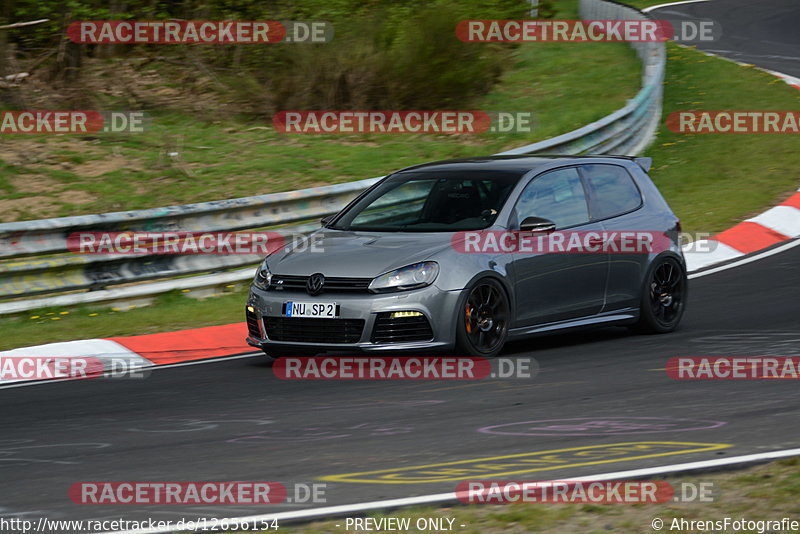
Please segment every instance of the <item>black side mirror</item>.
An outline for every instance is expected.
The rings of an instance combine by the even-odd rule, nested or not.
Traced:
[[[547,233],[555,231],[556,227],[555,223],[547,219],[536,217],[526,217],[520,225],[520,230],[526,232],[536,232]]]
[[[327,227],[327,226],[331,221],[333,218],[332,214],[321,219],[320,218],[320,223],[322,227]]]

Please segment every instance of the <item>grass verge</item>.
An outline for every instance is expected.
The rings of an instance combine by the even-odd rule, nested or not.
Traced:
[[[671,132],[664,124],[668,114],[675,111],[754,110],[796,110],[800,104],[800,92],[777,78],[757,69],[738,65],[729,61],[706,55],[694,49],[669,43],[664,103],[664,115],[658,137],[645,153],[655,161],[651,176],[683,223],[684,230],[718,232],[784,199],[794,192],[800,184],[800,154],[797,150],[797,136],[777,134],[683,134]]]
[[[651,175],[682,221],[684,229],[702,232],[718,232],[784,199],[794,192],[800,184],[800,154],[796,149],[796,135],[760,134],[679,134],[669,131],[664,124],[667,114],[674,111],[759,110],[797,110],[800,103],[800,92],[771,75],[752,67],[741,66],[726,60],[709,56],[692,47],[682,47],[670,42],[667,46],[668,58],[664,98],[664,115],[657,139],[644,154],[653,157],[654,165]],[[622,0],[627,4],[639,9],[664,4],[667,0]]]
[[[123,311],[115,307],[96,307],[48,308],[25,314],[0,318],[0,329],[4,333],[0,338],[0,351],[19,347],[79,339],[103,338],[170,331],[238,322],[243,322],[246,290],[234,287],[221,296],[199,300],[188,297],[187,292],[175,291],[157,296],[151,305]]]
[[[664,4],[669,2],[666,0],[623,0],[622,3],[635,7],[641,10],[645,8]]]
[[[776,203],[792,193],[800,182],[800,153],[796,149],[796,138],[790,135],[702,134],[675,134],[662,125],[656,140],[645,154],[654,158],[653,178],[682,221],[686,231],[713,232],[721,230]],[[0,329],[7,333],[0,341],[0,348],[8,349],[13,347],[98,336],[128,335],[242,321],[243,293],[211,300],[209,304],[174,296],[160,299],[151,308],[122,313],[108,311],[89,318],[89,311],[47,310],[15,317],[0,318]],[[663,116],[673,111],[698,110],[782,110],[799,109],[800,92],[764,72],[705,55],[695,50],[669,44]],[[513,94],[519,110],[527,97],[525,92],[532,82],[520,67],[507,75],[505,102]],[[455,149],[459,141],[446,138],[426,145],[431,157],[425,158],[395,154],[395,158],[418,161],[449,156],[441,153]],[[376,158],[374,148],[358,145],[343,148],[341,140],[330,140],[344,154],[351,153],[365,165]],[[48,319],[47,328],[42,328],[41,317],[46,313],[58,313],[62,311],[72,312],[55,321]],[[298,160],[309,155],[307,149],[283,147]],[[387,143],[411,143],[409,139],[398,139]],[[540,50],[532,47],[522,54]],[[571,90],[566,84],[560,90]]]
[[[461,109],[534,113],[534,127],[531,133],[455,135],[380,134],[364,135],[309,135],[276,133],[268,119],[224,114],[210,100],[208,113],[193,113],[189,109],[151,110],[145,133],[123,135],[101,134],[93,136],[44,135],[5,135],[0,150],[0,221],[21,220],[147,208],[264,194],[375,177],[405,166],[433,160],[490,154],[561,134],[598,119],[623,106],[639,89],[641,67],[633,51],[625,43],[541,43],[515,47],[508,60],[513,63],[490,93],[476,101],[462,104]],[[157,64],[151,64],[139,73],[143,90],[157,94],[168,89]],[[577,17],[575,0],[559,4],[559,18]],[[94,65],[94,69],[107,74],[125,66],[109,63],[105,71]]]
[[[368,517],[389,517],[410,518],[413,526],[418,518],[454,518],[453,531],[466,534],[522,533],[526,532],[553,533],[580,532],[585,534],[658,532],[652,526],[653,519],[658,518],[663,521],[662,532],[723,532],[718,528],[676,528],[682,518],[688,521],[716,521],[728,517],[734,520],[780,520],[785,517],[798,522],[796,497],[800,489],[800,459],[792,458],[732,472],[707,473],[690,476],[675,476],[665,478],[675,487],[683,482],[697,486],[702,483],[713,483],[714,502],[693,502],[658,504],[548,504],[469,505],[437,508],[431,507],[404,508],[390,515],[372,514]],[[342,519],[299,525],[281,525],[280,529],[299,534],[338,533],[347,532]],[[758,532],[758,530],[737,530],[741,532]],[[378,528],[375,532],[389,532]],[[763,530],[774,533],[780,530]]]

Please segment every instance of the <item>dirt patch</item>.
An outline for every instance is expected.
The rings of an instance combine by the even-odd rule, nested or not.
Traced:
[[[55,215],[58,205],[52,198],[44,196],[34,196],[20,199],[12,199],[0,200],[0,222],[10,222],[20,220],[26,220],[55,217]]]
[[[57,193],[53,196],[35,195],[23,198],[11,199],[0,199],[0,222],[8,222],[58,217],[58,209],[64,204],[84,205],[98,200],[94,195],[86,191],[78,190],[68,190]],[[40,188],[48,186],[40,184]],[[39,192],[47,192],[43,190]]]
[[[172,109],[184,111],[206,112],[217,109],[220,105],[234,109],[242,103],[220,102],[221,98],[219,92],[228,93],[232,90],[206,76],[198,75],[198,66],[189,60],[166,59],[162,62],[148,59],[131,57],[113,59],[113,76],[109,76],[109,62],[102,60],[88,59],[84,65],[82,81],[83,87],[89,94],[109,96],[132,109]]]
[[[108,155],[100,159],[86,161],[82,163],[73,165],[70,171],[81,177],[87,177],[91,178],[100,176],[107,173],[119,170],[124,168],[133,169],[138,167],[132,164],[132,162],[122,156],[114,155]]]
[[[46,151],[46,145],[29,137],[17,136],[7,136],[2,144],[0,144],[0,160],[8,164],[18,166],[24,166],[41,162],[39,155]]]
[[[17,175],[9,178],[9,181],[17,193],[46,193],[56,191],[60,189],[61,185],[53,179],[41,175],[27,174],[22,175]]]
[[[44,142],[18,137],[6,139],[0,147],[0,161],[34,172],[36,174],[22,174],[9,178],[16,191],[23,193],[35,193],[53,192],[58,190],[57,181],[47,177],[46,173],[53,170],[70,172],[81,178],[96,178],[108,173],[122,169],[141,170],[141,163],[114,152],[108,147],[99,146],[95,142],[75,137],[60,136],[47,138]]]
[[[65,203],[74,204],[86,204],[95,201],[96,197],[87,191],[79,190],[67,190],[57,195],[58,200]]]
[[[30,137],[16,136],[10,136],[4,139],[4,143],[0,146],[0,160],[9,164],[22,167],[36,165],[59,165],[65,161],[66,156],[55,152],[62,152],[79,154],[85,157],[101,157],[102,151],[90,141],[73,136],[63,136],[53,136],[45,137],[39,136],[37,141]]]

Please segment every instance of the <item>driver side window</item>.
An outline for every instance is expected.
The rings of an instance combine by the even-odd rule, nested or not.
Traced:
[[[557,229],[583,224],[589,221],[588,205],[579,174],[575,168],[565,168],[551,171],[537,177],[525,187],[520,196],[515,207],[516,223],[520,224],[526,217],[538,217],[550,220],[555,223]]]

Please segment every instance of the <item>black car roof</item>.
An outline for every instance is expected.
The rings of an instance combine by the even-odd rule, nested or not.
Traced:
[[[413,166],[402,169],[397,172],[420,171],[475,171],[482,170],[501,171],[525,173],[538,167],[544,166],[555,162],[564,163],[585,163],[589,160],[620,159],[637,162],[646,172],[650,168],[651,158],[643,158],[627,156],[605,155],[585,155],[581,156],[569,155],[497,155],[436,161]]]

